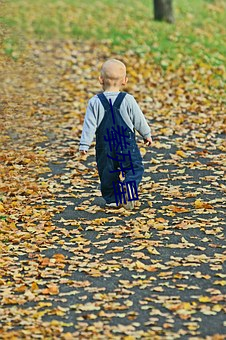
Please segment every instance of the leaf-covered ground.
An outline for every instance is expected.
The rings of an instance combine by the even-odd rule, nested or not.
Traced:
[[[80,157],[78,147],[86,105],[89,98],[100,89],[97,80],[99,67],[105,59],[112,56],[109,45],[75,43],[71,40],[45,43],[31,41],[29,47],[30,55],[17,61],[2,58],[0,80],[2,85],[0,152],[1,166],[0,199],[0,294],[1,298],[0,321],[0,339],[121,339],[125,340],[142,339],[206,339],[223,340],[225,336],[225,293],[226,277],[224,267],[225,254],[224,231],[224,194],[225,146],[223,99],[223,66],[211,66],[203,61],[184,66],[171,64],[164,72],[154,61],[151,53],[140,56],[130,50],[115,56],[123,60],[127,65],[129,80],[128,87],[124,89],[135,96],[152,128],[154,142],[152,148],[145,148],[139,139],[139,146],[144,157],[145,173],[140,190],[139,206],[132,212],[124,210],[106,210],[100,194],[93,146],[87,157]]]

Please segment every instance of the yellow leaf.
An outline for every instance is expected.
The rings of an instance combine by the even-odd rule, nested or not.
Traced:
[[[187,302],[183,302],[185,303],[182,303],[183,309],[187,310],[191,310],[193,308],[191,304],[192,303]]]
[[[219,281],[221,280],[217,280],[213,282],[215,283],[213,284],[222,285],[220,286],[225,286],[226,284],[226,280],[223,280]]]
[[[39,289],[39,287],[37,283],[35,282],[33,282],[31,286],[31,290],[32,292]]]
[[[4,212],[5,211],[4,207],[2,203],[0,203],[0,212]]]
[[[66,327],[70,327],[74,326],[74,323],[70,322],[71,323],[61,322],[61,326]]]
[[[196,209],[211,209],[214,207],[208,203],[201,201],[203,200],[197,199],[194,203]]]
[[[140,148],[140,152],[142,156],[143,157],[146,153],[146,149],[142,147]]]
[[[202,296],[199,298],[199,302],[203,302],[203,303],[207,302],[211,302],[211,299],[207,296]]]
[[[147,249],[150,254],[159,255],[161,254],[153,247],[148,247]]]
[[[16,225],[15,222],[11,222],[9,226],[9,227],[14,229],[15,227],[16,229]]]
[[[62,337],[62,339],[67,340],[74,340],[74,338],[73,334],[72,334],[68,332],[66,333],[65,333],[61,335]]]
[[[152,288],[153,291],[162,292],[164,291],[162,287],[160,286]]]
[[[183,158],[186,158],[187,157],[185,153],[181,150],[178,150],[176,153],[177,155]]]
[[[47,313],[51,311],[50,309],[45,309],[47,310],[40,311],[33,314],[33,318],[36,319],[40,318]]]
[[[152,158],[151,161],[152,164],[160,164],[161,162],[159,160]]]
[[[143,269],[148,271],[153,272],[157,270],[155,266],[150,265],[146,265],[140,261],[138,260],[134,263],[136,264],[136,268],[139,269]]]
[[[191,330],[197,330],[197,328],[199,328],[198,324],[194,322],[194,323],[187,324],[189,325],[187,326],[189,330],[193,331]]]
[[[69,241],[71,242],[82,243],[84,243],[85,239],[83,237],[79,236],[75,238],[73,238]]]
[[[105,252],[106,254],[118,252],[121,252],[125,249],[122,247],[117,247],[113,249],[111,249]]]
[[[158,224],[153,227],[156,229],[161,231],[168,228],[167,227],[167,226],[159,224]]]
[[[219,311],[223,310],[224,306],[219,304],[217,304],[213,306],[212,310],[217,312],[221,312]]]
[[[38,304],[38,308],[49,307],[53,306],[52,305],[52,303],[50,302],[39,302]]]
[[[136,267],[139,269],[146,269],[147,266],[143,263],[141,261],[137,260],[136,263]]]

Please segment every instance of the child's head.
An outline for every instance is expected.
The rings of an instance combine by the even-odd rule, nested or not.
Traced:
[[[101,70],[101,74],[99,78],[100,84],[102,85],[104,90],[107,90],[118,91],[121,86],[126,84],[128,80],[126,76],[126,66],[120,61],[116,59],[108,59],[102,66]]]

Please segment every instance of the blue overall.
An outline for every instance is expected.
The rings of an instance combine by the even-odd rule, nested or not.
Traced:
[[[114,102],[112,107],[103,93],[97,94],[105,110],[104,116],[99,126],[96,131],[96,156],[97,166],[101,184],[101,192],[103,197],[107,203],[111,203],[116,202],[114,189],[113,187],[113,183],[119,181],[120,165],[123,166],[123,172],[125,176],[124,182],[132,181],[136,181],[136,189],[141,181],[144,170],[144,167],[142,163],[142,158],[135,139],[135,134],[128,126],[123,119],[120,113],[120,106],[127,92],[120,92]],[[112,136],[112,128],[121,130],[124,129],[126,137],[126,144],[118,145],[120,144],[114,145],[113,141],[106,141],[107,137]],[[123,154],[127,154],[130,153],[130,157],[126,156],[122,157]],[[132,167],[130,166],[132,161]],[[115,172],[109,172],[111,171],[117,171]]]

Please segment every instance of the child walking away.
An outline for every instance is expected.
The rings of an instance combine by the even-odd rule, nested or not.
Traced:
[[[121,87],[126,84],[128,80],[126,76],[126,67],[121,61],[114,59],[110,59],[103,63],[99,80],[103,88],[103,92],[94,96],[89,100],[84,122],[80,145],[79,149],[82,154],[86,154],[96,134],[96,156],[97,166],[101,184],[101,193],[106,202],[106,207],[118,207],[122,205],[129,210],[133,209],[135,201],[138,200],[138,186],[141,181],[144,170],[142,162],[142,158],[135,139],[135,129],[142,136],[146,145],[151,145],[152,141],[150,128],[148,125],[142,112],[133,96],[125,92],[120,92]]]

